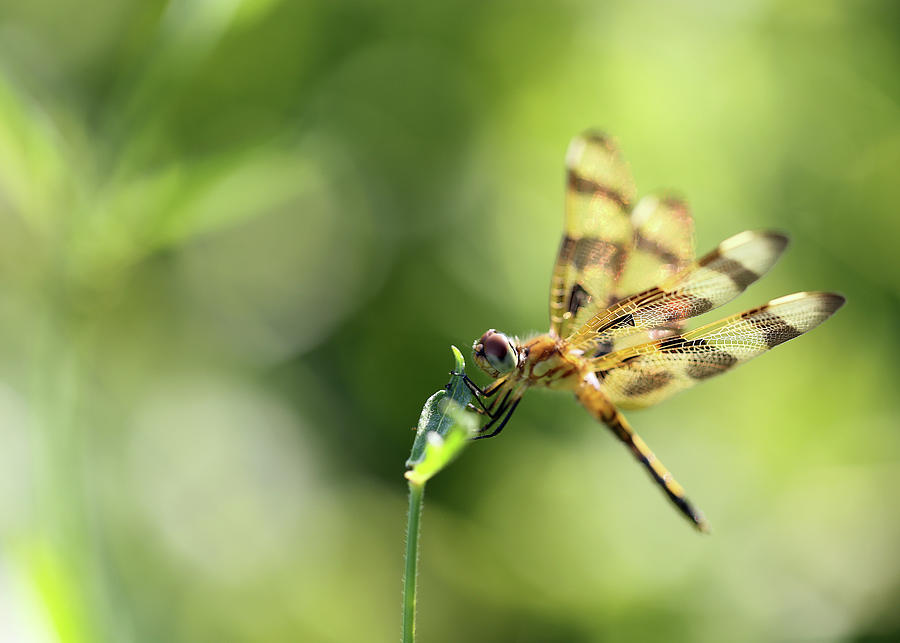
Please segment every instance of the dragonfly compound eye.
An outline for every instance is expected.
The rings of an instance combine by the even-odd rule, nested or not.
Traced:
[[[493,362],[504,362],[509,351],[508,341],[505,336],[500,333],[493,333],[482,338],[482,343],[486,356]]]
[[[503,373],[508,372],[516,368],[517,364],[517,355],[515,347],[506,335],[493,331],[488,331],[481,339],[479,344],[482,348],[482,354],[486,362],[498,373]]]

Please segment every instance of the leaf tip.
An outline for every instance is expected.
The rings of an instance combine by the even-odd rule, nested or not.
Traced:
[[[465,361],[463,356],[461,352],[455,345],[451,345],[451,351],[453,355],[455,363],[455,367],[454,371],[457,373],[465,373]]]

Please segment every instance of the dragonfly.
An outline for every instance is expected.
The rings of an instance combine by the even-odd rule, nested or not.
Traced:
[[[548,333],[523,339],[490,329],[473,343],[474,362],[494,380],[485,389],[464,377],[475,398],[471,408],[486,417],[474,439],[495,437],[506,425],[527,389],[537,387],[571,391],[588,412],[623,442],[677,509],[701,532],[710,529],[704,515],[689,501],[683,488],[625,419],[622,411],[655,405],[676,393],[725,372],[820,325],[843,305],[846,298],[834,292],[799,292],[685,332],[683,322],[729,302],[769,270],[788,245],[788,237],[777,231],[744,231],[728,239],[702,258],[694,259],[693,220],[685,200],[670,193],[651,194],[638,199],[630,170],[613,140],[601,132],[587,131],[573,139],[566,154],[565,226],[551,278]]]

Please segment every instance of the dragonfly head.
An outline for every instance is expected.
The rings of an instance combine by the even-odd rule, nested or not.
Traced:
[[[518,364],[518,351],[512,340],[504,334],[491,329],[484,333],[482,337],[473,344],[473,354],[475,362],[480,368],[493,377],[496,378],[515,369]]]

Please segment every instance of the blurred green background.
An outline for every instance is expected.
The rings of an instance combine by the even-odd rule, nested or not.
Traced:
[[[693,204],[700,253],[740,230],[773,227],[790,233],[794,244],[773,272],[713,319],[797,290],[834,289],[850,303],[823,327],[727,376],[629,418],[711,520],[713,536],[694,534],[617,442],[567,395],[531,393],[502,437],[476,444],[428,486],[422,547],[419,629],[422,642],[755,641],[887,641],[900,639],[900,421],[898,342],[900,263],[900,6],[893,2],[474,2],[226,0],[137,1],[5,0],[0,18],[0,641],[22,643],[262,641],[346,642],[398,640],[406,491],[402,473],[421,403],[447,381],[451,342],[465,349],[489,326],[520,334],[546,330],[548,278],[562,222],[563,155],[569,138],[590,125],[615,134],[643,192],[673,186]]]

